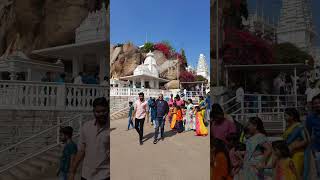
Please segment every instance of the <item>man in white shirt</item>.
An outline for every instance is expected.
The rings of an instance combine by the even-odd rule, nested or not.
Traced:
[[[236,97],[236,102],[241,103],[243,99],[244,94],[244,90],[241,85],[240,85],[238,89],[236,91],[236,95],[237,99]]]
[[[307,103],[310,105],[312,101],[312,98],[318,95],[319,93],[320,95],[320,91],[319,87],[315,87],[315,83],[310,84],[310,87],[306,90],[305,94],[307,95]]]
[[[312,82],[309,87],[306,89],[305,94],[306,96],[307,94],[307,103],[310,104],[312,100],[313,96],[312,94],[313,92],[312,93],[314,86],[314,85]]]
[[[144,98],[144,93],[142,92],[140,93],[139,94],[139,99],[135,102],[134,109],[133,117],[135,117],[135,128],[139,135],[139,140],[141,146],[143,143],[142,138],[143,140],[143,131],[144,123],[146,116],[148,119],[149,108],[148,103]]]
[[[109,130],[110,125],[109,122],[109,104],[105,97],[101,97],[94,100],[93,105],[93,110],[95,119],[84,123],[81,129],[80,135],[79,150],[73,162],[71,162],[70,174],[68,180],[73,180],[78,167],[81,161],[83,160],[81,180],[110,180],[110,161],[109,157],[110,153]]]
[[[75,77],[74,82],[74,84],[78,84],[79,85],[83,84],[82,77],[83,77],[83,73],[81,72],[80,71],[77,77]]]

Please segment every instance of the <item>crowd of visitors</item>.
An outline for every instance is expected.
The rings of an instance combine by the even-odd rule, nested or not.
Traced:
[[[248,180],[252,180],[275,179],[280,180],[284,179],[297,180],[304,179],[302,180],[316,179],[320,177],[320,94],[313,97],[310,103],[311,108],[306,116],[301,116],[296,108],[288,108],[284,111],[286,126],[285,131],[281,134],[277,135],[280,140],[272,140],[269,133],[265,129],[263,121],[258,117],[251,117],[247,119],[245,123],[241,124],[231,118],[227,118],[219,104],[213,104],[210,116],[211,121],[210,125],[211,131],[211,179]]]
[[[164,141],[164,130],[166,122],[169,123],[170,128],[176,133],[180,133],[184,131],[194,131],[197,136],[205,136],[209,134],[207,128],[209,120],[210,98],[209,93],[206,98],[206,99],[202,96],[199,97],[199,102],[194,103],[192,99],[184,100],[177,94],[174,98],[172,93],[169,99],[168,97],[165,100],[162,94],[159,95],[158,99],[153,98],[155,97],[150,97],[149,100],[145,100],[143,93],[139,93],[139,99],[135,103],[129,102],[128,131],[130,128],[130,126],[134,127],[137,131],[139,135],[139,141],[142,146],[143,142],[143,130],[145,119],[150,120],[151,125],[155,128],[154,139],[154,144],[156,144],[160,138]],[[135,119],[135,126],[133,124],[133,119]],[[158,134],[160,129],[160,135]]]
[[[43,82],[49,82],[66,83],[71,83],[79,85],[86,84],[95,84],[108,85],[109,83],[108,78],[109,77],[105,76],[103,81],[100,84],[100,80],[98,74],[99,73],[87,73],[79,72],[77,76],[76,76],[71,79],[67,79],[67,75],[65,73],[61,73],[58,78],[55,78],[52,73],[48,72],[47,72],[43,78],[40,80]]]

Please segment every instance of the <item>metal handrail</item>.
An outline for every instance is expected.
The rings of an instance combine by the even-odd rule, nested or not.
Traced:
[[[39,136],[62,125],[70,122],[74,120],[79,117],[81,117],[86,114],[78,114],[78,115],[66,121],[62,122],[58,122],[57,125],[55,125],[32,136],[23,140],[0,151],[0,153],[11,149],[29,140]],[[60,142],[55,142],[55,143],[44,148],[36,153],[31,153],[20,160],[4,168],[0,170],[0,174],[1,173],[23,162],[32,158],[49,150],[61,144]],[[75,134],[74,133],[73,137],[77,137],[81,134],[79,133]],[[82,117],[81,119],[83,119]]]
[[[16,166],[17,165],[21,164],[23,162],[28,160],[45,152],[56,147],[62,143],[55,143],[53,144],[48,147],[44,148],[44,149],[37,152],[38,153],[34,153],[31,155],[27,156],[24,158],[10,165],[5,168],[0,170],[0,174],[1,173]],[[77,137],[81,134],[80,133],[76,133],[78,134],[73,135],[73,137]],[[62,124],[67,123],[65,122],[63,123],[59,123]]]
[[[62,124],[70,122],[79,117],[83,115],[84,114],[79,114],[74,117],[62,123],[58,123],[58,124],[51,127],[40,132],[25,139],[21,141],[6,148],[2,150],[0,150],[0,154],[13,148],[23,143],[28,141],[45,133],[51,130],[55,129],[61,125]]]
[[[118,107],[116,106],[112,107],[110,110],[111,113],[113,110],[118,108],[119,107],[122,107],[128,105],[128,102],[126,102],[122,104],[118,106]]]
[[[237,98],[237,96],[234,96],[234,97],[223,103],[222,102],[222,106],[223,106],[231,102]]]
[[[129,107],[125,107],[127,108],[124,108],[118,111],[111,114],[110,116],[113,116],[120,112],[124,111],[128,109],[129,109]]]
[[[59,144],[57,143],[54,144],[49,146],[50,147],[45,148],[42,150],[38,151],[38,152],[26,157],[10,165],[5,168],[1,169],[0,172],[1,173],[10,169],[22,163],[23,162],[32,158],[49,150],[53,148],[54,148],[60,144],[59,142]]]

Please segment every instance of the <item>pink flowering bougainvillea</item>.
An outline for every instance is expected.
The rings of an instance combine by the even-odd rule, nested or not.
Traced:
[[[187,63],[184,61],[186,61],[183,56],[179,53],[176,52],[172,54],[172,58],[174,59],[178,59],[181,65],[182,64]]]
[[[192,73],[187,71],[183,71],[180,73],[180,77],[179,77],[181,82],[191,82],[195,81],[195,75]]]
[[[169,58],[171,55],[171,51],[170,46],[169,48],[166,44],[162,43],[157,43],[154,45],[154,49],[157,50],[161,51],[165,56],[167,58]]]
[[[273,56],[272,45],[267,43],[266,41],[256,36],[249,32],[235,29],[225,29],[225,36],[226,38],[223,50],[223,59],[226,64],[269,64],[273,63]]]

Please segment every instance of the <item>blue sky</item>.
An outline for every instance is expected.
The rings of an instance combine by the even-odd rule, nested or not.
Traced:
[[[197,63],[200,53],[205,54],[208,65],[209,65],[210,49],[210,0],[202,0],[198,1],[192,0],[110,0],[110,38],[112,44],[120,43],[131,42],[138,46],[142,45],[145,41],[147,33],[148,41],[155,42],[159,42],[163,40],[169,41],[174,48],[179,52],[181,48],[185,49],[188,63],[195,67]]]
[[[248,8],[251,13],[252,11],[252,13],[256,11],[257,3],[259,6],[259,12],[260,16],[262,13],[262,9],[264,9],[263,14],[264,12],[265,16],[269,16],[270,20],[272,20],[274,16],[276,21],[278,19],[280,14],[280,10],[282,6],[282,0],[247,0],[248,4]],[[319,9],[320,5],[320,1],[318,0],[311,0],[312,6],[311,4],[312,8],[313,19],[316,30],[317,33],[320,34],[320,13]],[[320,43],[320,39],[318,38],[317,38],[316,42],[319,46]]]

